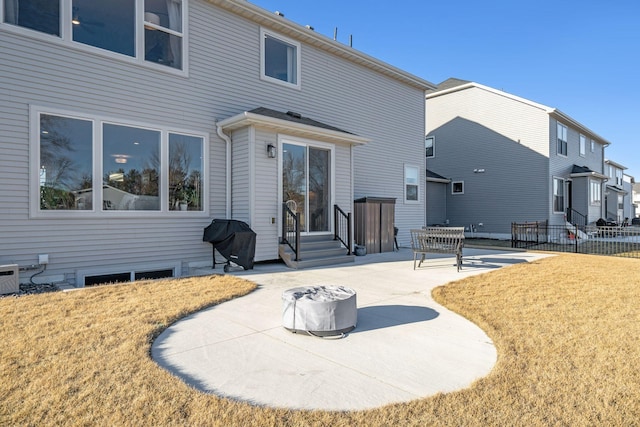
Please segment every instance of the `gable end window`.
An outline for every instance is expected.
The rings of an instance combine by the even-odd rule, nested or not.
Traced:
[[[169,68],[183,70],[185,44],[184,35],[184,11],[187,0],[127,0],[107,1],[83,0],[0,0],[4,17],[3,23],[34,31],[38,34],[46,34],[56,36],[60,43],[92,50],[103,55],[116,58],[158,64]],[[49,41],[57,39],[49,37]]]
[[[431,136],[427,136],[425,139],[425,144],[426,158],[431,158],[435,157],[435,137]]]
[[[567,154],[567,127],[559,123],[557,125],[557,153],[566,156]]]
[[[292,40],[263,30],[261,30],[261,78],[266,80],[300,89],[300,64],[301,44]]]
[[[464,181],[453,181],[452,184],[452,194],[464,194]]]

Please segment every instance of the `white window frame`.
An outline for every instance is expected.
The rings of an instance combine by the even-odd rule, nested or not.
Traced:
[[[417,166],[409,164],[404,164],[404,184],[403,189],[404,195],[403,199],[405,204],[415,204],[420,202],[421,185],[420,184],[421,179],[420,176],[420,168]],[[416,188],[416,200],[408,199],[408,194],[407,189],[408,185]],[[416,181],[415,183],[409,181],[410,179],[409,171],[414,172]]]
[[[595,206],[601,206],[602,200],[602,186],[600,181],[590,179],[589,182],[589,199],[590,205]]]
[[[586,155],[586,138],[584,135],[580,134],[579,137],[579,154],[581,157],[585,157]]]
[[[556,150],[557,154],[566,157],[568,154],[568,127],[564,125],[557,121],[556,146],[557,144]]]
[[[293,88],[299,90],[301,89],[301,43],[289,38],[268,30],[261,28],[260,31],[260,79],[286,87]],[[295,59],[296,63],[296,68],[295,73],[296,79],[295,83],[285,81],[266,75],[265,70],[266,63],[265,58],[266,51],[265,50],[265,39],[268,37],[292,46],[296,49]]]
[[[425,137],[425,152],[426,158],[435,158],[435,136],[429,136]],[[432,155],[430,155],[430,156],[426,154],[427,142],[427,140],[431,140],[432,151]]]
[[[596,143],[595,140],[591,139],[590,142],[590,150],[593,154],[595,151],[595,147]]]
[[[555,214],[564,214],[566,207],[566,180],[563,178],[553,177],[552,182],[552,192],[551,190],[552,198],[552,212]],[[556,198],[557,196],[555,191],[556,187],[557,182],[557,188],[562,188],[562,211],[556,211]]]
[[[30,173],[29,214],[31,218],[101,218],[126,217],[130,218],[143,217],[172,217],[176,216],[201,217],[209,217],[209,191],[202,191],[202,210],[196,211],[189,211],[169,210],[169,134],[179,134],[201,138],[203,146],[202,173],[202,187],[208,189],[210,184],[209,171],[209,139],[207,134],[164,125],[153,124],[103,116],[84,114],[73,111],[31,105],[30,110],[30,157],[29,161]],[[40,118],[41,114],[65,117],[89,121],[93,122],[93,194],[92,210],[40,210]],[[157,131],[161,132],[160,167],[160,182],[159,187],[160,209],[151,211],[147,210],[111,210],[107,211],[102,209],[103,157],[102,141],[104,124],[113,124]]]
[[[99,56],[117,60],[123,62],[144,66],[166,73],[183,76],[188,76],[188,25],[187,21],[189,0],[182,0],[182,26],[182,68],[179,69],[145,60],[144,43],[144,0],[135,0],[136,18],[135,39],[135,53],[133,57],[86,44],[73,41],[72,18],[72,0],[60,0],[60,36],[48,34],[4,22],[4,0],[0,0],[0,31],[5,31],[46,42],[53,43]],[[172,30],[161,27],[164,32],[174,35],[180,34]]]
[[[459,180],[457,181],[452,181],[451,184],[451,194],[454,195],[459,195],[464,194],[464,182],[463,180]],[[461,191],[455,191],[456,184],[460,184],[461,186]]]

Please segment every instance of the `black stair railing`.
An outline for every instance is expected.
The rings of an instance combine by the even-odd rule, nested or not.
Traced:
[[[294,254],[294,261],[299,261],[300,243],[300,213],[293,212],[287,205],[286,203],[283,203],[282,230],[281,243],[286,244],[291,248]]]
[[[587,216],[579,212],[572,208],[567,208],[566,213],[566,217],[567,221],[577,227],[579,230],[584,231],[586,227],[587,223]]]
[[[347,255],[352,255],[352,234],[351,229],[352,225],[351,217],[351,213],[345,213],[338,205],[334,205],[334,240],[339,240],[347,249]]]

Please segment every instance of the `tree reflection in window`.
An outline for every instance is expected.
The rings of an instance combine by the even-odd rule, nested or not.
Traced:
[[[160,210],[159,196],[160,166],[159,150],[161,133],[157,131],[112,124],[103,124],[103,170],[104,174],[103,197],[103,210],[122,210],[131,211]]]
[[[202,202],[203,182],[202,174],[203,168],[203,142],[202,138],[192,136],[170,133],[169,138],[169,210],[191,210],[200,211],[204,208]]]
[[[40,210],[92,210],[93,199],[92,190],[93,125],[91,121],[73,118],[42,114],[40,118],[39,138],[40,160],[39,182],[40,192]]]

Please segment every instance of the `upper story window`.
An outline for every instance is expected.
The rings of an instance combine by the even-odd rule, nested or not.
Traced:
[[[4,5],[4,22],[44,33],[53,35],[60,36],[60,2],[48,0],[5,0]]]
[[[585,157],[586,155],[586,138],[584,135],[580,135],[579,140],[579,154],[580,156]]]
[[[405,165],[405,202],[417,202],[419,199],[419,170],[417,167]]]
[[[102,53],[109,54],[113,53],[141,61],[151,62],[179,70],[183,70],[184,34],[183,9],[187,0],[117,0],[107,1],[83,0],[0,0],[4,5],[4,23],[59,37],[63,43],[75,43],[100,49]]]
[[[431,158],[435,157],[435,137],[431,136],[429,138],[429,136],[425,138],[425,146],[426,156],[427,158]]]
[[[566,156],[567,154],[567,127],[559,123],[557,125],[557,153]]]
[[[168,129],[110,122],[96,117],[80,117],[75,115],[34,111],[34,118],[37,124],[32,141],[33,146],[32,171],[38,174],[38,179],[34,180],[32,213],[37,216],[68,215],[77,215],[78,211],[87,215],[127,212],[163,213],[173,211],[191,211],[204,212],[205,200],[205,136],[172,131]]]
[[[299,43],[281,36],[262,30],[261,31],[261,78],[278,83],[291,86],[296,88],[300,88],[300,55],[301,47]]]
[[[590,150],[593,154],[595,151],[596,144],[594,140],[591,140],[590,146]]]
[[[622,186],[623,184],[623,171],[620,169],[615,168],[615,181],[617,186]]]

